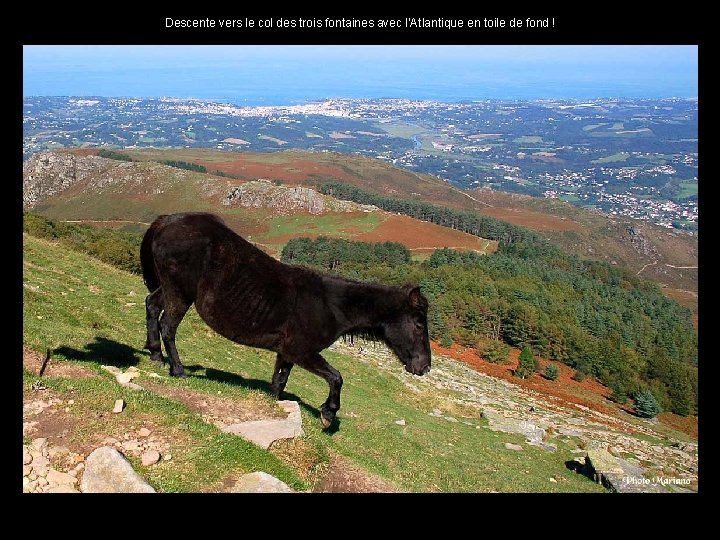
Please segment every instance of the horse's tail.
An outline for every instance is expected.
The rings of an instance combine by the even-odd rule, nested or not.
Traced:
[[[144,282],[150,292],[155,291],[160,285],[156,272],[152,248],[152,242],[157,229],[164,221],[167,215],[162,215],[155,219],[146,232],[143,238],[140,249],[140,259]]]

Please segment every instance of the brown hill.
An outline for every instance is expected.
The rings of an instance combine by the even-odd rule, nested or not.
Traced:
[[[284,244],[292,237],[327,235],[373,242],[395,241],[403,243],[420,257],[439,247],[449,247],[480,252],[494,252],[496,243],[461,232],[382,211],[375,207],[338,200],[301,185],[278,185],[267,180],[238,180],[176,168],[151,161],[130,162],[107,159],[87,152],[46,152],[32,157],[23,165],[23,206],[53,219],[141,231],[159,214],[183,211],[209,211],[222,215],[232,228],[273,254],[278,254]]]
[[[210,172],[217,171],[244,179],[264,178],[290,184],[317,186],[330,180],[345,182],[367,190],[389,196],[427,201],[451,207],[475,211],[538,231],[570,252],[582,257],[600,260],[624,266],[671,289],[694,305],[691,296],[682,291],[697,293],[697,236],[660,227],[647,222],[618,216],[607,216],[591,210],[582,209],[562,201],[536,198],[484,189],[463,191],[433,176],[397,168],[377,159],[326,152],[319,153],[295,151],[269,153],[240,153],[206,150],[165,149],[139,150],[123,150],[135,159],[148,160],[177,159],[204,165]]]

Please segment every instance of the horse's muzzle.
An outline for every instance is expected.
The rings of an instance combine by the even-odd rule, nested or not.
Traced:
[[[421,376],[429,372],[431,368],[429,364],[421,368],[417,368],[414,366],[405,365],[405,370],[410,373],[419,376]]]

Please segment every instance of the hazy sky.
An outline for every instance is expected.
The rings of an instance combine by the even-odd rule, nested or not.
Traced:
[[[204,85],[216,85],[218,95],[230,95],[224,85],[248,83],[262,92],[263,84],[274,89],[281,85],[317,93],[326,90],[326,96],[354,90],[355,95],[401,97],[402,85],[411,85],[417,96],[425,82],[429,86],[444,84],[455,89],[465,87],[480,94],[488,88],[512,93],[512,88],[524,88],[522,95],[541,97],[561,92],[564,87],[591,95],[593,91],[606,94],[656,97],[697,95],[698,46],[567,46],[517,46],[495,45],[461,46],[410,46],[402,45],[380,46],[289,46],[64,46],[24,46],[24,95],[161,95],[188,97],[199,92],[188,80],[193,77],[201,78]],[[210,88],[203,87],[203,97],[210,96]]]

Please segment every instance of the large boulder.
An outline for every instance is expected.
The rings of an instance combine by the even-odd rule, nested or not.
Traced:
[[[275,441],[281,439],[290,439],[303,435],[302,422],[299,406],[297,402],[284,400],[277,403],[288,415],[285,419],[279,420],[262,420],[242,422],[223,426],[220,428],[225,432],[239,435],[248,440],[266,449]]]
[[[85,462],[85,468],[80,487],[83,493],[155,493],[155,489],[146,482],[132,467],[122,454],[110,447],[101,447],[94,450],[87,458]]]

